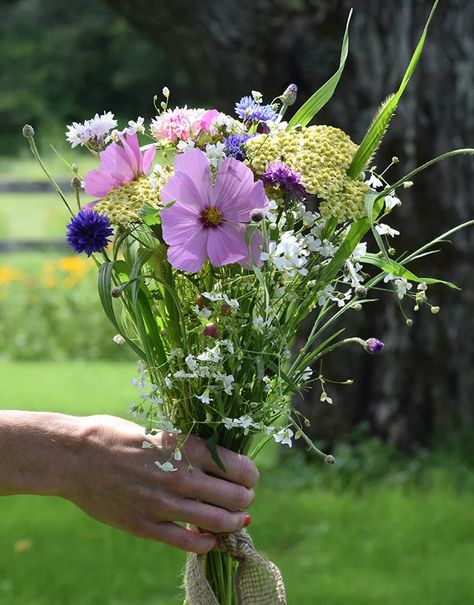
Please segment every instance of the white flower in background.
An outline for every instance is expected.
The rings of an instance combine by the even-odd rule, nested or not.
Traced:
[[[152,449],[156,447],[152,442],[148,441],[143,441],[142,444],[142,449]]]
[[[252,90],[251,93],[252,96],[254,101],[259,104],[261,104],[263,101],[263,97],[262,93],[258,91]]]
[[[212,313],[210,309],[204,308],[200,308],[196,305],[194,309],[197,316],[202,318],[207,319],[210,317]]]
[[[234,428],[234,420],[230,418],[227,417],[222,420],[222,423],[227,430]]]
[[[173,374],[174,377],[180,379],[189,379],[196,378],[198,374],[194,373],[189,373],[183,371],[183,370],[179,370]]]
[[[303,372],[301,376],[301,381],[304,382],[308,381],[311,377],[313,375],[313,371],[310,367],[306,367]]]
[[[232,393],[233,388],[233,384],[235,380],[233,375],[226,375],[222,381],[223,387],[226,394],[231,395]]]
[[[169,376],[166,376],[164,380],[165,386],[168,390],[172,388],[172,382]]]
[[[95,143],[102,145],[105,141],[111,130],[116,129],[117,122],[111,112],[104,113],[101,115],[97,114],[92,118],[82,123],[73,122],[72,125],[67,126],[66,138],[73,148],[79,145],[83,146],[91,143]]]
[[[324,403],[333,404],[333,402],[332,398],[328,396],[328,395],[324,390],[321,394],[320,399],[320,401]]]
[[[351,297],[352,295],[352,290],[350,289],[343,293],[339,291],[331,295],[330,294],[330,299],[334,302],[336,302],[337,306],[341,309]]]
[[[393,281],[396,288],[399,299],[403,299],[403,298],[407,292],[408,291],[412,288],[412,284],[409,282],[404,278],[398,278]]]
[[[144,118],[142,117],[138,117],[136,121],[131,120],[128,122],[128,126],[125,130],[125,132],[129,135],[133,135],[139,133],[145,133]]]
[[[155,461],[155,463],[162,471],[167,472],[173,472],[178,470],[174,467],[172,463],[168,461],[164,463],[160,463],[159,461]]]
[[[235,310],[239,308],[239,304],[237,300],[235,299],[231,299],[225,294],[223,294],[223,301],[231,307],[231,309]]]
[[[299,240],[292,231],[287,231],[282,234],[279,242],[270,242],[268,251],[261,252],[260,257],[262,261],[267,261],[271,263],[280,271],[286,272],[289,276],[293,276],[297,273],[304,276],[308,273],[304,266],[306,264],[308,252],[305,248],[305,243],[304,239]]]
[[[196,396],[197,399],[201,401],[201,403],[206,404],[206,405],[213,401],[213,400],[210,396],[209,390],[207,388],[202,395]]]
[[[252,322],[255,329],[259,332],[263,332],[264,328],[266,327],[267,323],[262,316],[258,315],[254,317]]]
[[[327,239],[321,240],[317,238],[310,234],[305,238],[308,249],[312,252],[317,252],[326,257],[333,257],[338,249],[336,245],[331,242]]]
[[[168,432],[175,434],[179,434],[180,432],[170,421],[163,416],[161,415],[157,415],[155,422],[156,428],[163,431]]]
[[[234,354],[234,348],[233,344],[230,340],[226,339],[218,342],[222,346],[226,347],[228,352],[231,354]]]
[[[198,363],[194,357],[190,354],[186,356],[185,361],[190,371],[193,372],[197,369],[198,365]]]
[[[275,210],[277,210],[278,206],[275,200],[269,200],[268,206],[267,207],[264,212],[264,215],[267,220],[271,223],[275,223],[277,219],[277,215],[272,212]]]
[[[374,226],[379,235],[386,235],[390,237],[394,237],[400,234],[398,230],[391,228],[389,225],[381,223]]]
[[[366,182],[367,185],[372,189],[377,189],[383,187],[383,183],[375,174],[371,173],[371,175],[369,178]]]
[[[367,242],[362,242],[357,245],[354,250],[352,254],[352,258],[354,262],[356,262],[361,259],[359,258],[367,254]]]
[[[221,112],[220,114],[213,119],[211,124],[210,133],[214,135],[220,131],[224,131],[227,135],[234,134],[242,134],[246,131],[242,123],[230,116]]]
[[[207,144],[205,151],[210,164],[212,167],[217,169],[226,157],[225,148],[225,144],[221,142],[217,142],[216,144]]]
[[[195,147],[195,143],[193,140],[189,139],[185,141],[183,140],[179,141],[176,146],[179,153],[183,153]]]
[[[401,201],[396,195],[390,195],[392,194],[385,196],[385,205],[388,210],[392,210],[393,208],[397,206],[401,206],[402,202]]]
[[[201,295],[206,298],[213,302],[223,300],[224,297],[222,293],[216,292],[203,292]]]
[[[221,343],[217,343],[213,348],[208,348],[202,353],[197,356],[198,361],[206,362],[217,363],[221,361],[222,357],[219,347]]]
[[[273,435],[273,439],[278,443],[282,445],[287,445],[288,447],[292,447],[292,438],[294,434],[294,433],[290,428],[286,428],[281,430]]]
[[[318,305],[323,306],[325,306],[331,299],[332,293],[333,295],[334,287],[330,284],[328,284],[323,290],[319,290],[316,295],[317,295],[317,299]]]
[[[88,143],[89,137],[87,128],[84,124],[73,122],[72,124],[67,126],[66,139],[70,144],[73,149],[79,145],[83,146]]]
[[[118,345],[123,345],[125,344],[125,340],[121,334],[116,334],[113,338],[113,342],[117,344]]]

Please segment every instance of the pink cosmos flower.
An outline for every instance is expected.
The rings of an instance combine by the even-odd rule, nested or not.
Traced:
[[[210,166],[206,155],[200,149],[193,149],[175,157],[175,172],[162,189],[160,195],[163,203],[176,202],[171,206],[161,211],[163,234],[164,241],[169,245],[168,260],[175,268],[191,272],[199,271],[208,257],[212,265],[219,266],[235,263],[248,264],[248,252],[246,242],[246,225],[250,220],[251,210],[268,208],[268,201],[261,181],[255,182],[252,171],[241,162],[231,157],[226,158],[219,168],[214,187],[212,182]],[[260,232],[256,232],[252,240],[251,251],[252,257],[258,262],[258,247],[263,241]]]
[[[221,115],[221,112],[215,109],[210,109],[205,112],[200,121],[199,125],[201,130],[207,133],[211,130],[212,123],[214,119]]]
[[[156,152],[155,146],[150,147],[142,156],[136,134],[131,135],[119,133],[119,143],[112,143],[103,151],[99,154],[101,166],[88,172],[84,178],[85,193],[102,198],[114,188],[143,176],[149,171]]]

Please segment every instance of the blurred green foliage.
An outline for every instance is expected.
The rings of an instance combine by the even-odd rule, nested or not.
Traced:
[[[11,255],[0,262],[0,357],[17,360],[104,359],[126,360],[132,358],[129,350],[114,343],[112,339],[115,333],[103,312],[97,299],[96,270],[92,261],[78,256],[25,253],[18,255]]]
[[[123,117],[136,118],[136,114],[148,116],[153,114],[153,94],[161,95],[163,85],[173,87],[174,101],[179,101],[180,91],[189,86],[187,76],[173,63],[172,50],[165,54],[139,35],[120,17],[99,0],[47,0],[18,0],[2,3],[0,26],[0,154],[10,154],[24,142],[19,134],[23,123],[30,123],[36,128],[47,130],[49,140],[56,139],[64,130],[63,124],[73,121],[80,121],[104,110],[110,110]],[[187,92],[187,103],[194,102]]]

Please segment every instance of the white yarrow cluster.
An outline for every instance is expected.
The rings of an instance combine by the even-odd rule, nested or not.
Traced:
[[[97,114],[92,118],[82,123],[75,122],[67,126],[66,138],[72,148],[79,146],[92,145],[99,148],[103,146],[106,142],[110,131],[116,128],[117,123],[112,112],[105,112],[101,115]]]

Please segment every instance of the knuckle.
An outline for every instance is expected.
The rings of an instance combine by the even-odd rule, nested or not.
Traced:
[[[248,507],[252,502],[254,498],[253,491],[245,488],[237,486],[233,489],[233,493],[231,495],[231,500],[232,510],[239,511],[244,509]]]
[[[185,531],[180,535],[179,542],[179,547],[186,551],[193,552],[200,552],[198,542],[196,538],[191,531]]]
[[[253,487],[257,482],[259,477],[259,473],[257,468],[253,461],[248,458],[242,455],[239,460],[238,473],[239,478],[239,482],[240,482],[248,487]]]
[[[235,523],[232,522],[232,516],[227,512],[222,509],[219,509],[210,515],[209,524],[211,529],[218,533],[225,533],[233,530]]]

